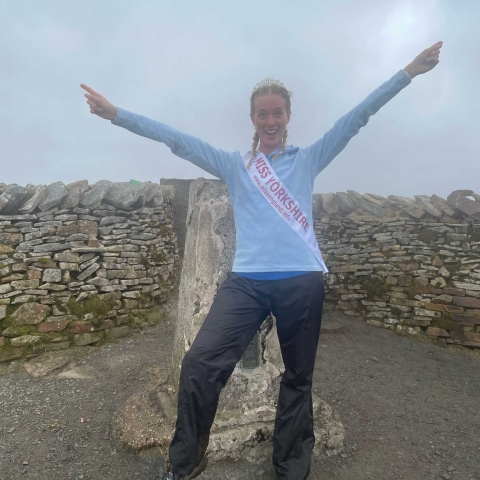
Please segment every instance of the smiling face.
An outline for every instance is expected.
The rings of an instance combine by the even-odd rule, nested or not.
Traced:
[[[252,107],[251,118],[253,124],[259,136],[260,141],[259,150],[267,155],[282,146],[282,139],[288,123],[290,119],[290,111],[287,105],[286,99],[279,94],[271,93],[255,96]]]

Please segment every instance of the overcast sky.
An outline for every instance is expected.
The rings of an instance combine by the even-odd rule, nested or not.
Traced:
[[[88,84],[116,105],[169,124],[223,149],[248,151],[254,131],[249,118],[249,99],[253,86],[266,75],[282,80],[294,94],[289,142],[303,147],[319,139],[339,118],[431,44],[444,40],[440,63],[432,72],[418,77],[394,99],[381,109],[316,180],[315,192],[354,191],[384,195],[438,194],[445,197],[454,189],[473,189],[480,193],[479,75],[480,71],[479,0],[298,0],[229,1],[221,0],[142,0],[25,1],[0,0],[0,183],[45,184],[60,180],[66,183],[86,179],[91,183],[104,179],[115,181],[140,180],[158,182],[161,177],[190,178],[211,177],[200,169],[174,156],[166,146],[137,136],[89,113],[80,83]]]

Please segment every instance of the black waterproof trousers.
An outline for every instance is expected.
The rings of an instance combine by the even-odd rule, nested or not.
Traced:
[[[280,480],[303,480],[307,478],[314,444],[312,398],[312,378],[320,330],[324,296],[323,273],[312,272],[287,279],[259,281],[245,278],[231,272],[221,286],[204,323],[182,363],[178,400],[178,414],[175,433],[170,449],[170,460],[173,471],[181,475],[189,475],[208,446],[210,429],[214,420],[220,393],[256,332],[271,311],[276,318],[278,335],[285,368],[281,383],[275,423],[273,463]]]

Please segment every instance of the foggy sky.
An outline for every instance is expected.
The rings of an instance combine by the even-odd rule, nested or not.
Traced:
[[[477,24],[480,12],[480,2],[472,0],[386,0],[340,0],[261,1],[121,1],[106,0],[19,2],[0,0],[0,183],[45,184],[60,180],[66,183],[86,179],[91,183],[104,179],[115,181],[140,180],[158,182],[161,177],[193,178],[210,176],[195,166],[174,156],[166,146],[137,136],[89,113],[79,83],[86,83],[119,106],[169,124],[223,149],[248,151],[254,131],[249,118],[249,99],[253,86],[266,75],[279,79],[294,93],[289,142],[302,147],[316,141],[342,116],[427,47],[439,40],[445,41],[439,64],[432,72],[415,78],[411,84],[380,110],[316,180],[315,192],[354,191],[384,195],[438,194],[445,197],[454,189],[472,189],[480,193],[479,126],[480,33]]]

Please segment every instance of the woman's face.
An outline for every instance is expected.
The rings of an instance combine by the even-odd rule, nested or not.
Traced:
[[[286,101],[281,95],[275,94],[266,94],[254,98],[254,113],[250,116],[260,139],[260,149],[264,154],[268,155],[276,149],[281,147],[282,139],[288,123],[290,119],[290,112],[286,112]]]

